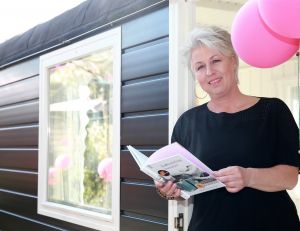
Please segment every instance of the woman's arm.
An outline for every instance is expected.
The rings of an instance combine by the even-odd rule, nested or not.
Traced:
[[[298,168],[293,166],[285,165],[278,165],[268,168],[245,168],[237,166],[232,166],[219,170],[214,173],[215,177],[226,185],[226,189],[230,192],[234,193],[239,191],[245,187],[248,187],[268,192],[274,192],[293,188],[296,186],[298,179]]]

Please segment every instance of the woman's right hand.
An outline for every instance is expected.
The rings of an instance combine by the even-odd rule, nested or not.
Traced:
[[[176,183],[171,182],[173,181],[168,181],[167,183],[163,183],[156,181],[155,180],[155,185],[156,187],[159,191],[161,195],[167,199],[170,198],[175,199],[179,199],[181,194],[181,190],[177,188]]]

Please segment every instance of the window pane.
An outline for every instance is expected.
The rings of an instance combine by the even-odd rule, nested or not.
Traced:
[[[56,66],[49,69],[49,133],[48,140],[49,144],[48,171],[48,189],[47,193],[49,201],[100,212],[111,216],[111,209],[112,151],[112,71],[113,67],[112,58],[112,47],[90,55],[69,61]]]

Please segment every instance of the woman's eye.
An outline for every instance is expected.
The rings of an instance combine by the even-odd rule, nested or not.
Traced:
[[[216,59],[211,62],[216,63],[217,63],[221,61],[220,59]]]
[[[198,71],[204,68],[204,65],[199,65],[201,66],[196,67],[197,72]]]

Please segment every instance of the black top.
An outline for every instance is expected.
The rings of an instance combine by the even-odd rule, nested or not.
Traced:
[[[172,137],[172,142],[176,141],[186,148],[213,170],[217,170],[230,166],[236,166],[260,168],[270,167],[280,164],[285,164],[300,167],[300,155],[298,155],[298,128],[288,107],[280,100],[276,98],[261,98],[254,106],[236,113],[215,113],[209,110],[206,104],[190,109],[180,117],[175,126]],[[189,227],[189,231],[247,231],[270,230],[275,231],[279,230],[300,231],[300,225],[295,206],[286,191],[272,192],[265,192],[250,188],[245,188],[237,193],[228,193],[225,188],[221,188],[194,196],[194,206],[192,218]]]

